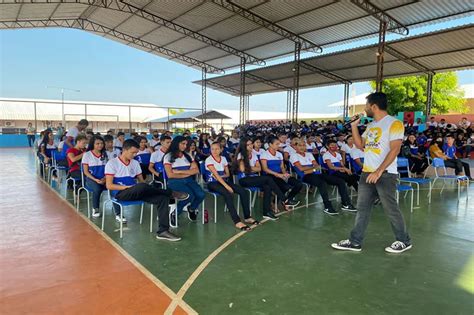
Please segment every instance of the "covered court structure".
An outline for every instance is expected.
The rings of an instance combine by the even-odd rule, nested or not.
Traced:
[[[380,207],[374,210],[366,252],[350,256],[332,251],[329,244],[344,234],[354,222],[354,216],[347,212],[337,218],[323,215],[319,197],[310,196],[309,205],[281,215],[278,224],[262,219],[262,225],[248,233],[236,232],[225,213],[219,211],[217,223],[195,224],[182,219],[178,230],[184,239],[176,244],[157,242],[147,225],[156,221],[147,211],[142,218],[137,211],[127,211],[128,225],[122,240],[108,208],[104,232],[98,223],[87,218],[85,202],[78,209],[80,216],[76,215],[71,193],[62,186],[52,189],[35,174],[34,157],[28,150],[0,150],[0,160],[8,162],[0,170],[2,219],[0,305],[1,314],[35,313],[102,314],[140,313],[147,314],[345,314],[472,314],[474,288],[472,284],[474,264],[472,228],[474,205],[451,190],[433,194],[431,205],[423,197],[418,208],[411,214],[408,200],[401,198],[400,202],[416,247],[402,258],[384,255],[381,250],[392,236]],[[473,1],[411,0],[332,0],[310,1],[224,0],[166,1],[161,0],[0,0],[0,29],[45,28],[55,27],[80,29],[191,67],[201,72],[201,113],[207,113],[207,87],[239,97],[240,123],[248,120],[250,95],[287,90],[287,118],[298,121],[299,89],[304,87],[343,84],[348,98],[349,84],[375,78],[379,90],[384,77],[427,73],[431,78],[434,72],[473,67],[472,25],[411,37],[407,37],[413,28],[473,15]],[[369,38],[378,39],[378,44],[325,55],[325,48]],[[267,62],[290,56],[291,62],[265,68]],[[401,41],[385,42],[385,35],[389,32],[405,36]],[[258,204],[254,211],[260,220],[261,210]],[[238,73],[212,77],[239,69]],[[337,203],[337,193],[330,196]]]

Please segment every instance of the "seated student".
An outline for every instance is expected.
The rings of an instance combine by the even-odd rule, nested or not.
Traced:
[[[289,161],[289,158],[291,154],[296,153],[296,148],[298,141],[299,143],[299,138],[296,136],[292,136],[290,143],[290,145],[286,146],[283,150],[283,155],[284,161]],[[270,147],[270,143],[269,141],[269,145]]]
[[[267,175],[271,176],[282,192],[286,194],[288,191],[287,197],[290,206],[297,206],[300,202],[294,199],[303,187],[300,181],[288,174],[284,165],[283,156],[278,150],[280,143],[276,137],[271,137],[268,139],[269,149],[262,154],[260,161],[262,169]],[[292,147],[294,150],[294,145],[298,143],[299,139],[294,137],[292,140]],[[284,152],[288,154],[288,151]]]
[[[345,162],[349,161],[348,160],[347,156],[348,154],[351,158],[352,157],[352,153],[355,148],[356,150],[356,147],[354,143],[352,135],[349,135],[345,137],[345,142],[343,143],[340,152],[341,150],[342,160]]]
[[[142,175],[146,181],[147,176],[150,174],[149,167],[152,150],[151,150],[147,147],[148,141],[145,137],[141,136],[138,136],[133,139],[138,143],[139,143],[139,150],[137,154],[134,159],[138,161],[142,170]]]
[[[419,146],[416,140],[415,135],[411,134],[404,143],[401,151],[403,156],[409,160],[410,168],[410,172],[414,173],[421,176],[428,166],[428,161],[424,154],[419,152]]]
[[[117,158],[120,154],[120,150],[116,149],[115,150],[113,145],[114,139],[112,135],[107,134],[107,135],[104,136],[105,147],[105,151],[107,159],[108,160],[112,160],[110,159]]]
[[[177,205],[178,215],[182,212],[185,205],[190,204],[188,208],[188,217],[190,221],[196,221],[198,209],[205,197],[205,193],[200,186],[195,180],[195,175],[199,173],[199,168],[196,161],[186,152],[185,152],[188,142],[184,136],[177,136],[172,141],[168,153],[164,156],[163,161],[164,167],[168,178],[167,187],[175,191],[187,193],[190,197],[185,200],[180,200]]]
[[[459,153],[462,158],[464,158],[466,157],[467,147],[467,139],[463,133],[459,133],[455,141],[456,152]]]
[[[231,134],[231,136],[228,141],[228,146],[231,152],[234,153],[239,144],[240,140],[238,132],[235,130],[233,130]]]
[[[210,156],[210,143],[209,134],[207,133],[201,133],[199,137],[197,149],[197,152],[199,161],[203,161],[208,157]]]
[[[43,140],[39,145],[39,150],[38,154],[39,158],[43,161],[43,163],[48,165],[51,164],[52,152],[57,150],[57,146],[54,140],[54,136],[52,132],[48,130],[46,130],[44,134]]]
[[[132,138],[124,141],[122,148],[122,152],[120,156],[107,162],[105,169],[106,183],[106,187],[117,200],[122,201],[143,201],[157,206],[158,210],[159,225],[156,238],[169,241],[179,241],[181,238],[169,232],[169,208],[170,198],[172,195],[171,191],[159,189],[145,183],[141,174],[141,170],[138,161],[134,160],[134,156],[137,154],[139,146]],[[127,221],[124,216],[120,217],[120,210],[118,206],[115,206],[116,220],[120,222],[126,223]]]
[[[363,151],[356,147],[356,148],[353,149],[351,155],[352,153],[351,159],[353,171],[356,174],[360,175],[362,171],[363,167],[364,159],[364,151]]]
[[[330,139],[327,146],[328,150],[323,156],[323,161],[327,166],[329,170],[329,175],[331,175],[342,179],[350,186],[354,187],[356,191],[358,188],[358,175],[352,174],[351,170],[345,167],[342,160],[342,156],[337,152],[338,148],[336,141]]]
[[[59,138],[58,149],[57,147],[58,151],[62,152],[63,151],[64,143],[66,136],[65,134],[63,135]]]
[[[190,155],[192,159],[196,161],[197,159],[197,148],[196,141],[192,139],[187,139],[186,153],[188,153],[189,157]]]
[[[151,154],[150,163],[148,167],[149,172],[154,175],[156,181],[162,182],[163,180],[163,174],[159,172],[157,168],[160,166],[163,168],[163,158],[164,156],[167,152],[170,146],[172,140],[171,137],[170,137],[166,135],[162,135],[159,140],[161,144],[157,150],[156,150]]]
[[[74,142],[78,135],[86,129],[89,124],[88,120],[84,119],[81,119],[75,127],[70,128],[66,134],[65,143],[64,141],[63,150],[66,153],[68,149],[74,147],[75,143]]]
[[[257,137],[254,139],[253,146],[252,154],[255,154],[259,160],[261,160],[260,159],[262,155],[265,151],[262,147],[263,144],[262,139],[261,137]]]
[[[278,136],[278,140],[280,141],[280,146],[278,150],[283,154],[284,153],[284,149],[288,146],[287,140],[288,142],[288,135],[284,133],[280,133]],[[268,145],[268,142],[267,143]]]
[[[122,147],[125,139],[125,133],[123,132],[118,132],[117,134],[117,138],[114,140],[113,145],[114,149],[115,149],[121,152],[122,151]]]
[[[88,188],[92,190],[92,217],[97,218],[101,216],[100,209],[100,198],[103,191],[106,190],[105,183],[105,166],[107,162],[107,156],[105,152],[105,140],[100,136],[94,135],[90,141],[87,149],[82,158],[82,164],[85,181],[84,185]]]
[[[464,162],[457,158],[456,153],[456,148],[454,145],[454,137],[451,133],[446,136],[446,142],[443,146],[443,151],[447,159],[445,159],[444,163],[446,167],[454,168],[456,175],[462,174],[464,168],[464,174],[472,181],[470,170],[470,166],[468,163]]]
[[[257,173],[261,172],[261,167],[256,155],[252,154],[253,144],[251,140],[244,137],[241,141],[237,150],[237,156],[234,162],[233,168],[240,178],[238,183],[243,187],[259,187],[263,192],[263,217],[272,220],[277,220],[278,218],[273,213],[271,206],[272,193],[276,194],[286,211],[292,203],[288,201],[286,197],[270,176],[260,175]]]
[[[69,169],[69,177],[77,179],[81,178],[80,166],[80,162],[85,152],[85,149],[87,145],[87,137],[83,134],[79,134],[76,138],[74,147],[68,149],[66,153]],[[77,189],[81,185],[76,185]]]
[[[157,130],[154,130],[152,134],[152,139],[149,140],[148,146],[153,152],[159,149],[160,143],[160,138],[159,134]]]
[[[223,136],[219,136],[217,139],[217,142],[219,142],[221,146],[222,150],[222,151],[221,155],[226,158],[227,161],[231,161],[231,157],[233,154],[229,148],[227,139]]]
[[[304,141],[300,140],[297,145],[297,152],[292,154],[290,157],[290,163],[292,164],[298,175],[304,182],[312,186],[317,187],[320,195],[323,200],[324,206],[325,207],[324,212],[331,215],[335,215],[339,213],[333,207],[328,195],[327,186],[324,176],[321,172],[320,166],[316,161],[312,153],[307,152],[307,147]]]
[[[306,152],[313,154],[313,156],[317,155],[319,152],[318,148],[315,142],[315,138],[313,135],[309,134],[306,138]]]
[[[228,162],[225,157],[221,156],[222,149],[219,142],[216,142],[211,145],[211,156],[206,159],[205,162],[206,174],[204,174],[207,178],[207,186],[209,190],[221,194],[224,198],[230,214],[236,228],[246,232],[251,228],[246,224],[257,225],[260,223],[250,216],[250,209],[248,193],[241,187],[233,183],[231,177],[228,165]],[[242,205],[245,223],[242,222],[234,203],[233,197],[234,193],[240,196]]]

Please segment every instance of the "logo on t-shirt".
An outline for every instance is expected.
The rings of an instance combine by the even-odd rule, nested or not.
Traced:
[[[373,152],[378,155],[381,153],[380,145],[380,141],[382,134],[382,129],[379,127],[372,127],[367,131],[367,135],[365,147],[365,150]]]

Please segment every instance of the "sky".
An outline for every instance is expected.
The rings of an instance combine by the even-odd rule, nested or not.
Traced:
[[[0,30],[0,97],[52,99],[61,99],[60,90],[46,87],[55,86],[78,90],[81,92],[65,91],[65,100],[111,102],[151,103],[163,106],[201,108],[201,87],[191,82],[201,79],[201,71],[191,68],[99,36],[75,29],[20,29],[18,30]],[[330,108],[326,106],[343,99],[343,85],[299,90],[299,112],[324,113],[336,113],[340,108]],[[286,92],[251,96],[250,101],[250,110],[286,111]],[[208,89],[207,96],[207,107],[211,109],[239,109],[239,98]],[[439,29],[472,23],[473,19],[468,17],[427,27],[410,30],[410,36]],[[325,49],[324,53],[375,43],[377,38]],[[460,85],[474,83],[474,70],[458,72]],[[368,83],[354,83],[351,88],[351,93],[359,94],[371,91]],[[267,63],[269,65],[291,60],[291,56]],[[387,40],[399,39],[401,36],[389,34]],[[311,56],[311,54],[303,54],[301,58]]]

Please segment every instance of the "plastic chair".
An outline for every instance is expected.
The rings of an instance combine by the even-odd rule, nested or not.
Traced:
[[[78,189],[77,194],[76,211],[79,212],[80,202],[80,195],[81,191],[85,191],[87,196],[87,202],[88,218],[90,218],[90,212],[91,214],[90,207],[90,193],[94,193],[93,192],[90,188],[87,187],[84,175],[82,164],[81,165],[81,178],[83,185]]]
[[[421,178],[412,178],[412,175],[409,169],[409,160],[406,158],[402,157],[398,157],[397,160],[397,167],[400,175],[401,174],[405,174],[408,176],[406,177],[402,177],[398,180],[403,183],[415,184],[417,189],[417,206],[419,206],[420,185],[427,184],[429,184],[429,194],[428,192],[429,203],[431,203],[431,198],[432,188],[431,179]]]
[[[102,225],[101,229],[104,230],[105,216],[105,205],[110,202],[113,206],[115,204],[119,206],[120,210],[120,218],[124,217],[123,216],[123,211],[124,207],[128,206],[139,205],[141,206],[140,220],[140,224],[142,224],[144,206],[145,202],[143,201],[120,201],[111,195],[110,190],[108,192],[109,200],[106,201],[103,206],[102,219]],[[124,221],[120,220],[120,238],[124,237],[123,236],[123,222]],[[111,208],[114,210],[114,207]]]
[[[306,188],[305,201],[306,199],[306,207],[310,206],[309,205],[309,192],[311,185],[308,184],[303,181],[303,178],[305,174],[298,169],[298,168],[293,165],[291,165],[296,175],[296,177]],[[315,197],[316,196],[317,188],[316,186],[314,192],[313,197]],[[321,170],[319,170],[319,175],[321,172]]]
[[[458,199],[459,201],[460,195],[461,182],[466,182],[466,199],[470,198],[469,197],[468,188],[469,190],[469,179],[467,176],[463,176],[453,175],[448,174],[444,163],[444,160],[440,158],[434,158],[432,162],[432,166],[434,169],[435,173],[435,177],[433,181],[433,187],[438,179],[444,180],[443,181],[443,186],[440,192],[440,195],[444,189],[447,180],[448,181],[457,181]],[[443,170],[443,175],[438,174],[439,170]]]
[[[162,162],[159,162],[154,164],[154,168],[157,172],[162,174],[163,180],[163,182],[160,181],[156,179],[155,174],[152,174],[152,181],[158,183],[162,186],[163,189],[167,189],[167,177],[166,172],[164,168],[164,166]]]
[[[59,173],[60,171],[64,171],[65,175],[66,173],[67,175],[68,167],[64,166],[58,164],[59,161],[62,161],[66,159],[62,152],[56,151],[52,151],[52,157],[51,155],[52,161],[52,165],[49,172],[49,178],[50,186],[52,183],[52,175],[55,170],[59,178]]]
[[[414,191],[413,187],[409,186],[410,185],[405,185],[397,184],[397,195],[396,197],[398,203],[399,199],[399,193],[402,192],[407,192],[405,193],[411,192],[411,212],[413,212],[413,207]]]

